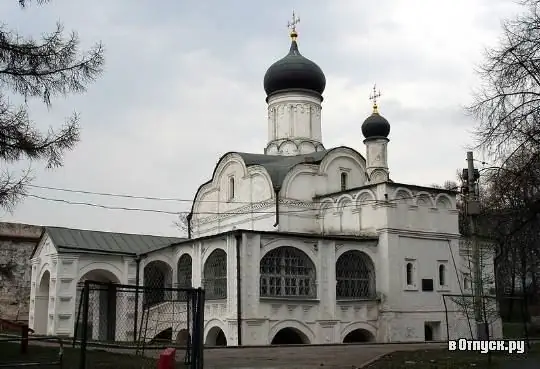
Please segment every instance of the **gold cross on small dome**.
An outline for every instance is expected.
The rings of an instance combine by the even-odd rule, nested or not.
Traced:
[[[369,98],[372,102],[373,100],[373,113],[378,113],[378,110],[377,99],[382,96],[381,95],[380,91],[381,90],[377,91],[376,87],[376,83],[373,87],[373,89],[372,93]]]
[[[292,16],[292,21],[290,21],[287,23],[287,27],[291,30],[290,35],[290,37],[294,40],[296,39],[298,35],[296,31],[296,26],[299,22],[300,24],[300,18],[297,17],[293,9]]]

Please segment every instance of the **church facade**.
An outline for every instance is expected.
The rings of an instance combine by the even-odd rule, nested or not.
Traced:
[[[442,298],[444,294],[471,294],[460,240],[455,192],[400,183],[391,179],[388,161],[390,123],[380,114],[374,89],[373,113],[362,124],[366,156],[349,147],[325,148],[322,137],[322,104],[326,80],[321,68],[299,53],[296,29],[292,30],[289,54],[270,66],[263,79],[268,109],[268,144],[262,153],[229,152],[220,158],[210,179],[197,190],[188,219],[188,239],[170,239],[161,237],[113,234],[95,231],[47,229],[33,255],[29,323],[38,333],[73,335],[77,307],[76,286],[82,279],[96,279],[124,284],[149,283],[158,276],[164,286],[203,287],[206,293],[204,339],[207,345],[265,345],[275,343],[298,343],[315,344],[369,341],[396,342],[452,339],[471,336],[471,328],[463,311]],[[172,329],[172,339],[178,338],[186,323],[179,320],[160,326],[159,330]],[[115,339],[128,341],[131,331],[118,329]],[[94,322],[107,318],[96,313]],[[492,333],[500,336],[496,321]],[[127,241],[111,242],[116,236]],[[99,329],[94,329],[93,336],[99,338]],[[115,321],[128,327],[133,323]]]

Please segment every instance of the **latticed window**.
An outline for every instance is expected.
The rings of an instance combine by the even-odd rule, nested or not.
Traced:
[[[310,258],[302,251],[294,247],[284,246],[270,251],[261,259],[260,266],[260,297],[291,297],[316,298],[316,270],[314,265]]]
[[[204,266],[204,277],[203,284],[205,291],[205,299],[223,299],[227,297],[227,255],[224,250],[218,249],[213,251],[207,259]]]
[[[336,265],[336,299],[363,299],[375,297],[375,270],[372,262],[369,256],[360,251],[347,251],[338,258]]]
[[[178,287],[183,288],[188,288],[192,287],[192,259],[190,255],[184,254],[179,260],[177,265],[178,269],[177,279]]]

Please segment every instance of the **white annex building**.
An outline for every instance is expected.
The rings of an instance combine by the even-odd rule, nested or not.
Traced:
[[[124,284],[203,287],[206,293],[204,339],[207,345],[263,345],[275,343],[334,343],[368,341],[388,342],[438,340],[471,336],[466,317],[450,303],[447,321],[442,294],[471,293],[467,274],[463,272],[464,252],[460,246],[455,192],[399,183],[391,177],[388,162],[390,123],[379,113],[374,94],[373,112],[362,124],[366,156],[361,155],[362,147],[325,147],[322,135],[322,105],[326,79],[321,69],[299,53],[296,30],[292,28],[290,49],[287,55],[270,66],[263,79],[268,107],[268,142],[262,153],[229,152],[220,158],[209,180],[197,189],[189,218],[189,235],[187,239],[125,234],[47,227],[32,256],[32,268],[29,324],[38,334],[73,335],[78,309],[77,284],[88,279]],[[91,337],[99,339],[133,340],[136,317],[123,311],[122,301],[99,297],[92,315]],[[172,319],[162,318],[169,302],[159,296],[147,308],[155,335],[168,330],[174,340],[180,340],[186,327],[185,314],[178,314]]]

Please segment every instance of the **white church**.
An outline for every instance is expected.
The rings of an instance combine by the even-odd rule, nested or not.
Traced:
[[[262,153],[229,152],[220,158],[209,180],[197,189],[188,219],[189,230],[187,239],[47,227],[31,258],[32,266],[29,323],[37,334],[73,336],[78,308],[77,286],[83,279],[133,285],[137,283],[177,287],[201,287],[206,291],[204,339],[206,345],[322,344],[370,341],[387,342],[444,340],[471,336],[466,314],[447,301],[448,320],[445,313],[444,294],[470,294],[470,275],[464,272],[464,250],[460,246],[455,192],[400,183],[391,178],[388,163],[390,124],[380,113],[374,93],[373,113],[361,125],[366,150],[342,146],[331,148],[324,145],[322,134],[322,106],[326,80],[322,70],[312,61],[300,54],[296,30],[293,26],[289,53],[270,66],[264,77],[268,117],[268,142]],[[125,341],[133,340],[135,317],[122,311],[121,302],[105,298],[97,298],[92,314],[91,338]],[[185,313],[170,319],[156,319],[176,302],[161,298],[147,310],[155,336],[169,329],[173,341],[185,339]]]

